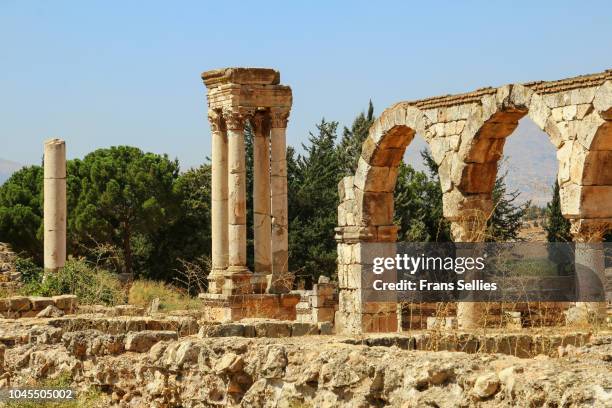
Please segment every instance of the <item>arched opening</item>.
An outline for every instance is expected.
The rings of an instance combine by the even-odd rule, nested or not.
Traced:
[[[394,218],[394,190],[396,186],[400,162],[406,148],[417,133],[423,135],[430,148],[438,171],[444,216],[450,223],[450,232],[454,242],[479,242],[487,240],[487,221],[495,213],[494,191],[506,140],[519,126],[519,121],[525,117],[548,136],[550,152],[556,150],[557,165],[557,170],[560,187],[560,207],[564,217],[574,220],[612,221],[611,207],[601,205],[601,200],[612,201],[612,176],[609,169],[610,152],[609,126],[610,112],[609,89],[603,93],[594,87],[602,83],[589,84],[582,89],[569,80],[560,84],[536,83],[482,89],[468,94],[441,97],[408,103],[399,103],[386,110],[370,129],[355,176],[344,179],[340,187],[339,227],[337,235],[341,309],[350,315],[355,308],[361,314],[355,325],[362,331],[382,331],[390,325],[378,323],[390,317],[368,316],[367,306],[358,295],[362,288],[358,282],[364,265],[359,255],[361,244],[372,242],[381,243],[395,243],[398,236]],[[457,313],[458,321],[474,319],[480,312],[464,302],[464,313]],[[343,287],[343,279],[352,281],[355,285]],[[352,299],[343,308],[343,294]],[[385,313],[390,314],[392,309],[386,308]],[[596,108],[599,102],[605,109]],[[547,201],[542,195],[540,202]]]

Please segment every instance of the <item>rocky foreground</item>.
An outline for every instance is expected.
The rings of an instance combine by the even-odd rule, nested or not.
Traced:
[[[221,326],[202,325],[195,317],[78,317],[0,320],[1,387],[13,387],[39,384],[46,379],[69,374],[73,387],[83,392],[94,387],[100,390],[105,399],[102,406],[137,407],[202,407],[225,406],[260,407],[497,407],[501,406],[540,407],[612,407],[612,332],[555,335],[535,334],[446,335],[432,332],[407,335],[383,335],[355,338],[321,334],[326,328],[286,323],[256,322]],[[447,351],[424,351],[434,346]]]

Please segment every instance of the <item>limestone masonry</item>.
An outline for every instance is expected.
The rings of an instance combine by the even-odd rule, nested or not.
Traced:
[[[372,126],[364,143],[355,175],[345,178],[339,185],[338,227],[336,231],[338,246],[339,311],[336,317],[339,330],[356,333],[364,331],[395,331],[398,323],[395,306],[387,304],[361,304],[361,244],[368,242],[389,242],[389,252],[393,253],[398,230],[393,221],[394,208],[393,195],[399,165],[406,149],[416,133],[424,137],[430,148],[438,169],[443,195],[443,214],[451,223],[451,232],[455,242],[479,242],[485,239],[486,222],[493,209],[492,190],[495,182],[498,162],[502,155],[505,140],[516,128],[520,119],[527,116],[546,133],[556,149],[559,166],[558,177],[563,215],[570,220],[575,242],[601,243],[603,234],[612,227],[612,70],[601,73],[554,81],[507,85],[497,88],[485,88],[470,93],[437,97],[411,102],[400,102],[385,110]],[[457,312],[458,324],[465,328],[476,327],[480,304],[460,303]],[[594,254],[577,255],[604,278],[602,267],[603,251]],[[578,305],[601,317],[606,312],[603,304]]]

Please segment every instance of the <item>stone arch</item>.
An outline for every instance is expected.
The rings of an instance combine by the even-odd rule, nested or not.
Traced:
[[[398,167],[406,148],[417,132],[423,136],[431,149],[433,158],[437,164],[443,196],[444,216],[451,221],[451,233],[455,242],[472,242],[484,240],[484,222],[480,219],[493,211],[492,192],[497,173],[497,163],[502,154],[505,140],[516,128],[520,119],[526,115],[546,134],[557,149],[563,215],[571,219],[574,237],[581,241],[591,241],[596,238],[592,231],[600,231],[602,223],[609,230],[612,225],[612,207],[600,204],[612,202],[612,70],[600,73],[556,81],[506,85],[499,88],[484,88],[470,93],[437,97],[411,102],[399,103],[384,111],[371,127],[363,146],[356,174],[343,179],[339,185],[338,227],[336,233],[338,252],[339,309],[336,315],[338,332],[391,331],[397,330],[397,320],[392,305],[374,307],[362,299],[362,273],[367,265],[363,253],[364,243],[375,242],[382,244],[381,248],[392,254],[397,236],[397,228],[393,224],[393,197]],[[467,301],[458,312],[459,320],[477,315],[477,310]]]
[[[399,167],[405,151],[417,132],[424,133],[426,127],[427,119],[419,109],[401,104],[397,104],[383,112],[370,129],[369,134],[363,145],[354,179],[354,185],[357,225],[370,227],[387,226],[392,226],[394,208],[393,195]],[[377,236],[372,240],[379,240]],[[380,240],[386,240],[381,236]]]

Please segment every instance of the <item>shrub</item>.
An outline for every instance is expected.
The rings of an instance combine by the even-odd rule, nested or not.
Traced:
[[[17,257],[14,262],[15,268],[21,275],[21,281],[25,284],[42,280],[43,268],[39,266],[34,262],[32,258],[25,258]]]
[[[196,299],[190,297],[177,288],[171,285],[156,281],[144,280],[137,280],[131,286],[128,296],[128,303],[144,307],[148,307],[155,298],[159,298],[159,304],[160,310],[178,310],[193,309],[198,307],[199,303]]]
[[[82,258],[76,259],[68,259],[65,266],[56,273],[48,274],[43,281],[41,274],[36,278],[26,282],[22,290],[23,294],[29,295],[48,296],[52,296],[64,294],[74,294],[79,298],[79,302],[83,304],[104,304],[109,306],[124,303],[125,299],[125,294],[117,277],[113,274],[105,270],[93,267]]]

